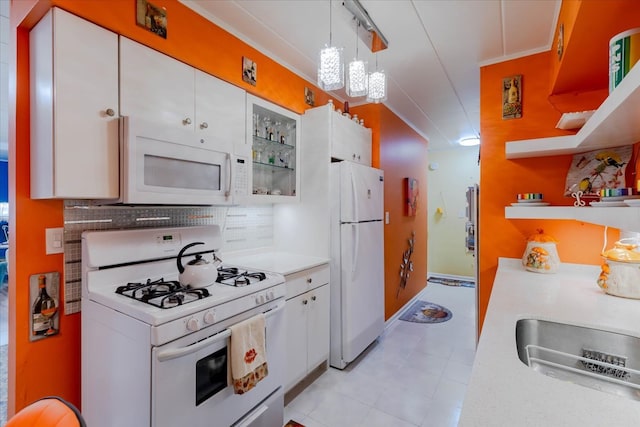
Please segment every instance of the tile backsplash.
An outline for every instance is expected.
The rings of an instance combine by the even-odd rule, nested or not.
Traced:
[[[227,252],[273,246],[273,205],[220,207],[221,206],[197,207],[155,206],[151,207],[139,206],[96,206],[87,201],[66,200],[64,206],[64,313],[69,314],[80,312],[81,305],[81,233],[87,230],[97,230],[151,228],[216,224],[220,226],[223,237],[222,252]]]

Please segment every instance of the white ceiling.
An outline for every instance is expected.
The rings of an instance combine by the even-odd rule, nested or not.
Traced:
[[[378,53],[378,66],[388,74],[388,99],[384,104],[428,140],[430,150],[454,148],[460,138],[480,135],[479,66],[550,50],[561,1],[557,0],[359,0],[389,43],[389,48]],[[356,41],[355,24],[349,11],[338,0],[181,0],[184,4],[309,81],[317,81],[317,55],[328,41],[331,27],[333,45],[344,47],[344,57],[348,61],[355,57]],[[363,42],[358,41],[358,57],[369,61],[369,69],[375,67],[375,57]],[[347,98],[343,90],[332,94],[355,105],[365,102],[362,98]],[[332,22],[330,27],[330,1]]]

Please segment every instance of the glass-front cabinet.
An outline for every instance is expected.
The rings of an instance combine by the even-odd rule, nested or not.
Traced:
[[[265,202],[269,203],[293,201],[299,200],[299,173],[297,169],[300,153],[299,145],[300,125],[300,116],[274,104],[251,95],[247,95],[247,145],[250,145],[252,162],[250,177],[252,202]]]

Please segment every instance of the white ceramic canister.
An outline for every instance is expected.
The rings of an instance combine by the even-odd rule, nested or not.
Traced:
[[[609,45],[609,92],[611,93],[620,83],[634,65],[640,58],[640,28],[635,28],[618,34],[611,39]]]
[[[541,273],[556,273],[560,265],[560,261],[557,250],[556,243],[554,242],[528,241],[522,260],[522,263],[526,270]]]
[[[640,252],[638,252],[638,245],[636,239],[622,239],[615,243],[613,248],[607,251],[602,254],[604,261],[601,267],[601,272],[597,281],[598,286],[607,294],[628,298],[640,299]]]

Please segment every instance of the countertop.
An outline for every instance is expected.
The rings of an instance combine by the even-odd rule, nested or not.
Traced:
[[[622,427],[638,425],[640,418],[640,402],[606,393],[545,376],[531,369],[521,362],[517,355],[515,340],[515,321],[524,318],[535,318],[616,331],[640,337],[640,301],[607,295],[595,284],[601,268],[594,266],[563,263],[556,274],[542,274],[525,271],[519,259],[501,258],[495,280],[459,422],[461,427],[522,426],[617,426]]]
[[[237,252],[222,254],[221,257],[225,264],[230,264],[279,273],[285,275],[291,274],[328,263],[330,260],[326,258],[310,256],[287,252],[279,251],[274,251],[267,249],[258,249],[249,251]]]

